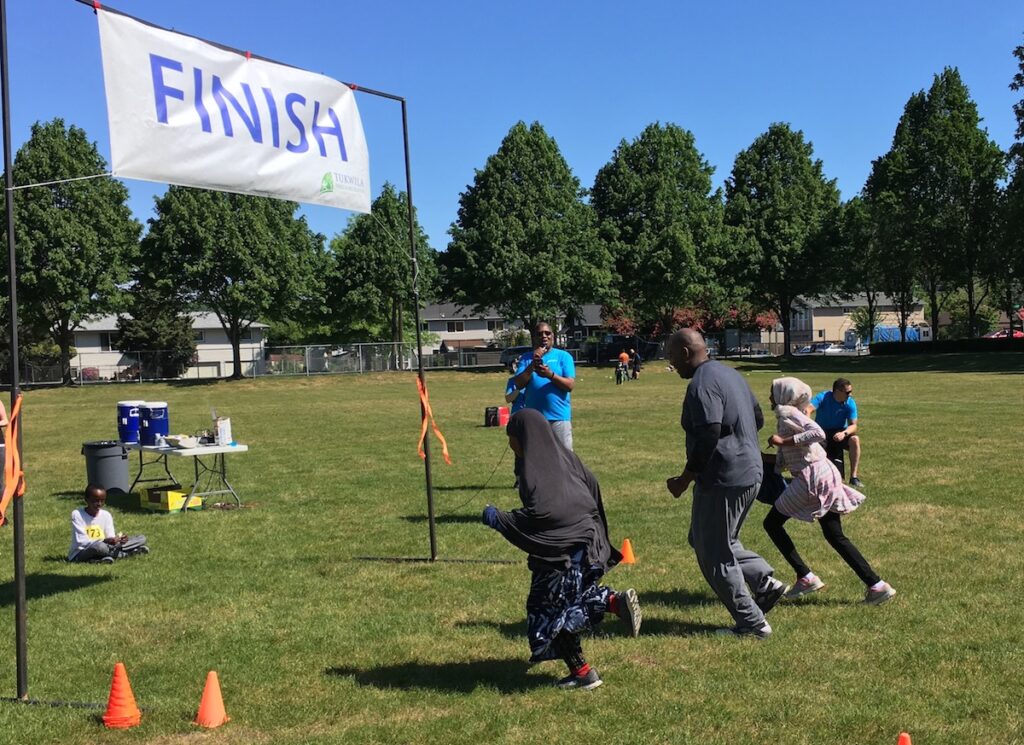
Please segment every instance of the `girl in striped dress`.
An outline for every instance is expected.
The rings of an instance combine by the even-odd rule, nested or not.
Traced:
[[[776,458],[776,472],[788,467],[793,478],[783,493],[779,496],[764,522],[765,529],[772,541],[796,572],[797,581],[785,597],[793,600],[823,589],[826,584],[806,565],[783,526],[788,519],[793,518],[807,522],[818,521],[826,540],[867,586],[864,603],[877,606],[895,597],[896,591],[880,578],[842,529],[841,516],[852,512],[864,501],[865,495],[844,483],[841,475],[833,463],[827,459],[823,445],[826,436],[820,426],[808,417],[811,388],[797,378],[786,377],[773,380],[770,399],[777,421],[777,432],[769,439],[769,446],[779,448]]]

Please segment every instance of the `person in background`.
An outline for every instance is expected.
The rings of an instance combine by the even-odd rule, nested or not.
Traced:
[[[68,561],[77,562],[112,563],[116,560],[139,554],[149,554],[149,549],[144,535],[127,536],[115,532],[114,522],[110,513],[103,508],[107,497],[105,489],[95,485],[89,485],[85,491],[86,506],[77,509],[71,513],[71,543],[68,555]]]
[[[1,492],[5,484],[5,467],[1,464],[6,464],[6,440],[0,437],[0,490]],[[5,407],[2,401],[0,401],[0,427],[6,427],[9,422]]]
[[[739,539],[740,531],[759,490],[763,469],[757,433],[764,421],[760,407],[745,380],[736,370],[709,358],[706,345],[698,331],[686,328],[673,333],[666,346],[667,357],[681,378],[690,380],[684,398],[681,421],[685,436],[686,462],[682,474],[666,479],[667,490],[677,499],[694,483],[689,540],[704,578],[734,619],[735,627],[718,630],[721,634],[766,639],[773,631],[765,616],[790,588],[772,576],[774,569],[758,554],[745,548]]]
[[[616,384],[621,384],[628,380],[629,374],[629,370],[630,354],[624,349],[618,354],[618,363],[615,376]]]
[[[506,403],[510,404],[510,417],[525,407],[526,400],[525,393],[522,389],[517,388],[515,381],[515,376],[508,378],[505,393],[505,399]],[[514,466],[515,481],[513,488],[518,488],[521,470],[521,459],[515,455]]]
[[[606,517],[597,480],[574,453],[564,447],[539,411],[526,408],[512,417],[507,428],[510,448],[522,459],[522,474],[518,493],[523,507],[506,512],[489,504],[483,511],[482,522],[500,533],[509,543],[527,553],[532,579],[526,605],[528,638],[532,663],[562,658],[570,673],[556,683],[560,688],[590,690],[603,684],[598,672],[585,661],[579,637],[601,622],[606,611],[617,614],[629,627],[632,636],[638,636],[642,619],[639,601],[633,588],[620,592],[596,582],[623,558],[610,544]]]
[[[864,487],[858,475],[861,452],[861,443],[858,434],[858,407],[852,396],[853,388],[851,382],[844,378],[839,378],[834,381],[832,391],[823,391],[811,399],[810,404],[816,411],[815,420],[824,431],[826,438],[824,447],[827,456],[836,466],[841,476],[845,474],[843,450],[850,452],[850,484],[855,487]]]
[[[633,380],[637,380],[641,371],[643,361],[639,353],[634,349],[630,349],[631,361],[631,377]]]
[[[554,333],[547,322],[538,322],[532,332],[533,354],[524,354],[520,359],[515,377],[516,386],[525,390],[525,407],[539,411],[549,423],[557,438],[569,451],[573,450],[573,435],[571,417],[571,394],[575,385],[575,364],[571,355],[565,351],[554,347]]]
[[[811,388],[797,378],[784,377],[772,381],[770,398],[777,420],[777,432],[769,439],[769,446],[779,448],[775,466],[777,473],[787,467],[794,477],[774,503],[763,523],[770,538],[796,573],[797,580],[785,599],[796,599],[823,589],[825,585],[803,560],[783,525],[790,518],[811,522],[817,520],[828,543],[867,586],[864,604],[877,605],[888,602],[897,592],[876,573],[854,544],[844,535],[841,517],[858,508],[866,498],[863,494],[844,484],[841,475],[822,447],[826,436],[822,428],[809,419]]]

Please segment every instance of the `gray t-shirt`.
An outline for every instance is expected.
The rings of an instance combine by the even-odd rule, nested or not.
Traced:
[[[736,370],[711,359],[699,366],[690,382],[684,398],[681,423],[686,435],[687,458],[692,457],[699,429],[709,424],[720,423],[722,433],[713,455],[695,481],[703,487],[745,487],[760,483],[763,472],[758,436],[759,405],[746,381]]]

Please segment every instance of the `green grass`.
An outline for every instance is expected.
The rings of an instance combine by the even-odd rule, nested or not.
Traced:
[[[742,744],[747,743],[893,743],[901,729],[911,731],[916,745],[1024,742],[1021,706],[1024,491],[1020,477],[1024,356],[1008,354],[917,358],[804,359],[783,365],[819,390],[841,373],[852,377],[861,411],[867,503],[846,522],[848,533],[900,595],[887,607],[864,608],[860,583],[811,525],[796,524],[791,531],[805,557],[829,585],[827,593],[771,612],[775,635],[766,643],[716,638],[708,633],[730,620],[703,582],[686,541],[690,500],[672,500],[662,482],[681,468],[682,435],[678,422],[684,383],[657,363],[648,364],[639,383],[615,387],[611,369],[580,368],[574,406],[576,451],[600,478],[614,542],[630,537],[639,563],[612,571],[608,584],[637,587],[646,616],[641,638],[628,638],[614,618],[584,648],[606,681],[596,692],[565,693],[550,686],[563,672],[555,662],[528,669],[523,606],[529,576],[524,563],[389,563],[359,560],[361,556],[425,557],[429,551],[423,469],[415,450],[420,418],[412,374],[266,380],[187,386],[147,385],[30,391],[25,404],[26,499],[30,696],[40,700],[105,702],[115,661],[125,662],[144,720],[136,730],[108,733],[91,710],[0,703],[0,742],[406,743],[573,742]],[[129,397],[168,400],[174,431],[202,429],[212,407],[231,417],[235,435],[251,452],[229,458],[230,475],[247,508],[166,516],[112,507],[119,531],[146,533],[154,553],[110,566],[67,565],[68,519],[85,481],[81,442],[113,435],[115,401]],[[433,458],[440,558],[521,559],[519,553],[476,519],[486,502],[513,507],[512,465],[501,429],[482,427],[484,406],[500,404],[505,374],[436,373],[428,377],[436,417],[450,443],[454,466]],[[11,529],[0,535],[0,697],[15,695]],[[209,669],[217,669],[231,722],[217,731],[197,731],[191,723]],[[789,580],[791,574],[759,526],[766,508],[757,504],[742,536]],[[777,361],[739,366],[764,405]],[[185,479],[187,460],[171,464]]]

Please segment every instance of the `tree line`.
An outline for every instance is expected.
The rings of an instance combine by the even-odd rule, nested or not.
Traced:
[[[861,193],[844,202],[802,131],[776,122],[737,155],[723,188],[713,188],[714,168],[701,153],[691,132],[673,123],[652,123],[631,141],[623,139],[585,190],[540,122],[515,124],[461,195],[447,250],[436,252],[415,218],[420,296],[424,302],[443,298],[481,311],[488,307],[528,324],[544,318],[578,316],[584,303],[601,302],[611,328],[658,335],[687,324],[705,328],[781,325],[787,352],[795,302],[798,297],[863,295],[868,300],[856,323],[870,335],[883,294],[892,299],[904,337],[915,301],[924,297],[934,329],[943,308],[959,319],[955,332],[970,337],[986,331],[995,308],[1014,318],[1024,291],[1024,98],[1013,106],[1017,122],[1015,142],[1006,154],[990,139],[958,70],[948,67],[907,100],[888,151],[875,160]],[[146,233],[127,207],[127,189],[111,177],[68,180],[107,171],[106,163],[82,129],[58,119],[36,125],[15,158],[12,175],[18,190],[14,199],[23,357],[58,362],[69,381],[75,328],[98,314],[121,313],[119,347],[126,351],[172,350],[160,358],[161,374],[173,376],[189,366],[195,351],[189,311],[216,313],[234,348],[234,376],[241,377],[240,338],[254,320],[269,322],[274,343],[404,341],[413,329],[407,195],[386,183],[367,215],[356,216],[331,240],[311,230],[292,202],[174,186],[156,199]],[[1024,44],[1013,51],[1019,66],[1009,88],[1024,92]]]

